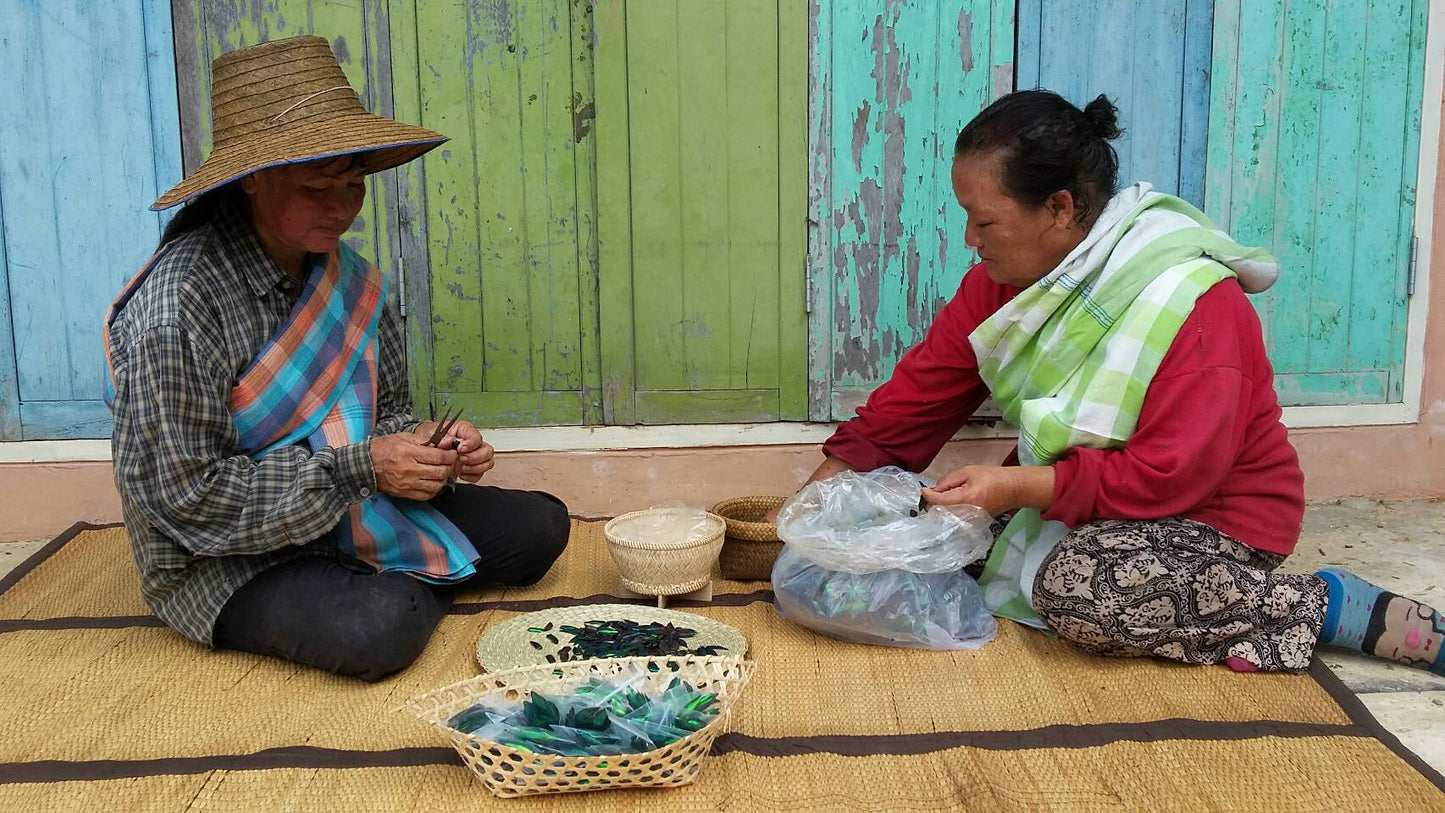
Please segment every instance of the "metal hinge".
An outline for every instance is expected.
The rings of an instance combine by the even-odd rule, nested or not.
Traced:
[[[1407,285],[1407,296],[1413,296],[1416,289],[1416,284],[1418,260],[1418,239],[1412,232],[1409,251]]]
[[[811,280],[805,282],[805,312],[809,314],[813,312],[813,300],[814,296],[813,289],[813,285]]]
[[[398,255],[398,277],[399,289],[398,296],[399,316],[404,320],[407,316],[407,289],[405,271],[405,263],[404,256]]]

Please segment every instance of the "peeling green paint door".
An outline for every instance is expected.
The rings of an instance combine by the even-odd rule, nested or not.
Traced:
[[[399,175],[404,252],[417,277],[425,272],[430,297],[411,297],[412,378],[417,394],[430,392],[437,410],[456,404],[483,426],[601,423],[596,305],[595,156],[592,128],[592,9],[588,0],[531,0],[511,3],[480,0],[410,0],[392,4],[392,33],[398,114],[452,138]]]
[[[952,145],[960,128],[992,100],[1013,89],[1014,1],[942,0],[935,2],[818,0],[813,23],[809,104],[810,316],[810,414],[815,420],[846,419],[889,374],[904,351],[921,339],[939,309],[952,296],[974,258],[964,243],[965,217],[952,196],[950,174]]]
[[[1398,402],[1402,400],[1408,271],[1416,190],[1427,0],[1332,0],[1328,3],[1279,0],[1216,0],[1205,210],[1242,242],[1270,247],[1283,263],[1279,284],[1255,302],[1263,321],[1282,402],[1296,405]]]
[[[805,418],[806,350],[804,308],[807,2],[795,0],[600,0],[596,9],[598,32],[597,77],[601,333],[607,423],[750,422]]]

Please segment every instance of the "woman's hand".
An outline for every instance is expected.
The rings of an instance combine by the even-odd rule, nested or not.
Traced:
[[[1046,509],[1052,502],[1054,483],[1054,469],[1050,466],[988,466],[974,465],[955,470],[939,480],[935,487],[923,489],[924,500],[934,505],[974,505],[995,516],[1024,507]]]
[[[437,495],[446,484],[449,475],[457,464],[458,457],[456,451],[425,446],[424,439],[405,432],[371,438],[369,442],[370,456],[378,490],[386,495],[421,501],[428,500]]]
[[[485,442],[479,430],[467,421],[458,420],[450,429],[447,435],[439,441],[438,448],[454,450],[458,455],[452,475],[466,482],[476,483],[495,466],[495,450],[490,444]],[[414,432],[419,436],[429,438],[435,428],[435,422],[419,426]]]

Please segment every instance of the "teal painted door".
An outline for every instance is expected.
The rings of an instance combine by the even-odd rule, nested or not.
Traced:
[[[592,10],[588,0],[539,0],[511,4],[464,0],[415,0],[391,5],[392,56],[398,112],[452,138],[401,174],[403,220],[417,248],[406,263],[427,286],[429,297],[417,296],[410,314],[413,378],[418,394],[430,392],[438,410],[454,404],[483,426],[601,423],[602,419],[598,358],[595,211],[595,137],[592,131]]]
[[[920,339],[975,259],[964,243],[965,216],[952,195],[950,172],[953,144],[961,127],[996,97],[1012,90],[1014,67],[1014,5],[1012,0],[940,0],[933,2],[822,0],[814,4],[809,113],[810,416],[816,420],[844,419],[888,376],[902,353]]]
[[[1157,189],[1202,205],[1209,98],[1210,53],[1213,0],[1020,0],[1018,7],[1017,87],[1052,89],[1080,107],[1104,92],[1118,105],[1125,135],[1114,144],[1120,158],[1120,185],[1147,180]]]
[[[146,207],[181,177],[170,10],[165,0],[119,3],[57,0],[5,4],[0,20],[0,178],[0,440],[108,437],[110,418],[101,399],[105,372],[101,346],[101,322],[111,299],[155,249],[165,220]]]
[[[1427,0],[1333,0],[1327,3],[1278,0],[1217,0],[1205,210],[1240,241],[1269,247],[1283,263],[1279,284],[1255,302],[1263,320],[1282,402],[1295,405],[1399,402],[1402,398],[1408,271],[1416,190]]]
[[[804,418],[806,393],[804,287],[806,169],[807,3],[799,0],[604,0],[598,3],[597,108],[601,344],[605,416],[608,423],[754,422]]]

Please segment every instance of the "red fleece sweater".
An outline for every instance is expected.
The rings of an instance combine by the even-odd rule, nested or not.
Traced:
[[[1300,532],[1304,508],[1303,475],[1283,424],[1258,318],[1236,281],[1226,279],[1201,296],[1164,358],[1147,391],[1135,433],[1121,450],[1071,449],[1055,464],[1056,482],[1052,504],[1043,517],[1074,527],[1097,519],[1150,519],[1181,516],[1209,525],[1257,549],[1282,554],[1292,552]],[[967,337],[974,328],[1017,294],[1019,289],[994,283],[978,265],[966,275],[957,295],[943,308],[922,343],[906,353],[887,382],[824,444],[824,451],[863,471],[890,464],[921,472],[988,395]]]

